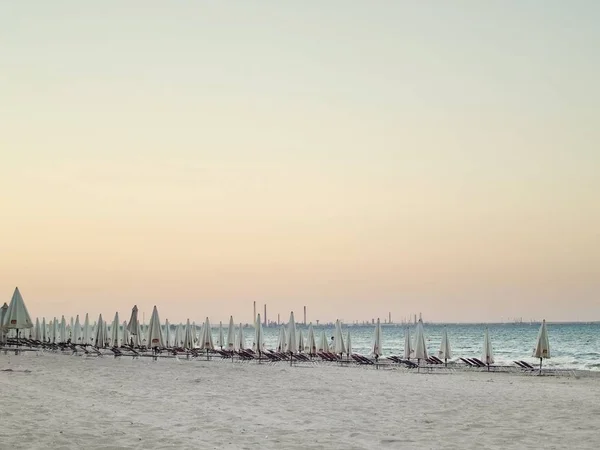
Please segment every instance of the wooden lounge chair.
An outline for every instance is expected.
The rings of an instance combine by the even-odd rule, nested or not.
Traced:
[[[468,359],[463,357],[460,357],[460,360],[464,362],[464,363],[470,367],[478,367],[478,365],[477,364],[472,362]]]

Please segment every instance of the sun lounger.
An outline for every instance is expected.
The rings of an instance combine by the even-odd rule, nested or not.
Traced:
[[[536,368],[525,361],[521,360],[519,361],[521,364],[521,365],[530,370],[536,370]]]

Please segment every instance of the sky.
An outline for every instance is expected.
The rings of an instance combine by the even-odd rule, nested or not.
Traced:
[[[25,1],[0,3],[0,290],[7,303],[18,285],[32,317],[84,314],[127,317],[135,303],[148,320],[154,304],[169,321],[197,320],[252,322],[252,303],[267,304],[269,320],[308,308],[308,321],[359,321],[391,315],[395,322],[420,311],[428,321],[467,322],[513,320],[600,320],[600,87],[600,3],[595,1],[468,1],[284,2],[108,1]]]

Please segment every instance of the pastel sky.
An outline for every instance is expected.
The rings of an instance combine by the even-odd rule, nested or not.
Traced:
[[[38,1],[0,2],[0,291],[7,302],[18,285],[32,316],[120,314],[126,319],[134,303],[148,316],[156,303],[162,319],[226,321],[251,322],[253,301],[268,304],[270,318],[308,307],[308,320],[362,320],[391,315],[394,320],[419,312],[430,321],[497,321],[517,317],[554,320],[600,320],[600,1],[326,1],[287,2],[111,1]]]

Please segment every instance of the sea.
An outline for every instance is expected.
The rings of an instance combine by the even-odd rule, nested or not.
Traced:
[[[442,331],[446,327],[452,350],[452,361],[462,357],[482,357],[484,333],[487,327],[491,339],[496,363],[514,365],[513,360],[524,360],[533,364],[540,361],[532,357],[541,323],[529,323],[470,324],[424,324],[424,329],[428,353],[437,356],[441,342]],[[600,322],[588,323],[547,323],[550,346],[550,358],[544,361],[544,367],[600,371]],[[406,330],[414,340],[416,326],[410,325],[382,324],[382,347],[384,356],[395,355],[403,356]],[[351,336],[352,352],[369,355],[373,344],[375,325],[342,325],[344,338],[348,330]],[[267,348],[275,348],[279,337],[279,328],[270,326],[263,329]],[[323,329],[330,340],[334,334],[334,325],[313,326],[317,341]],[[246,340],[251,343],[254,331],[253,327],[246,327],[245,332]],[[306,338],[307,326],[296,325]],[[218,329],[213,329],[213,338],[218,338]]]

